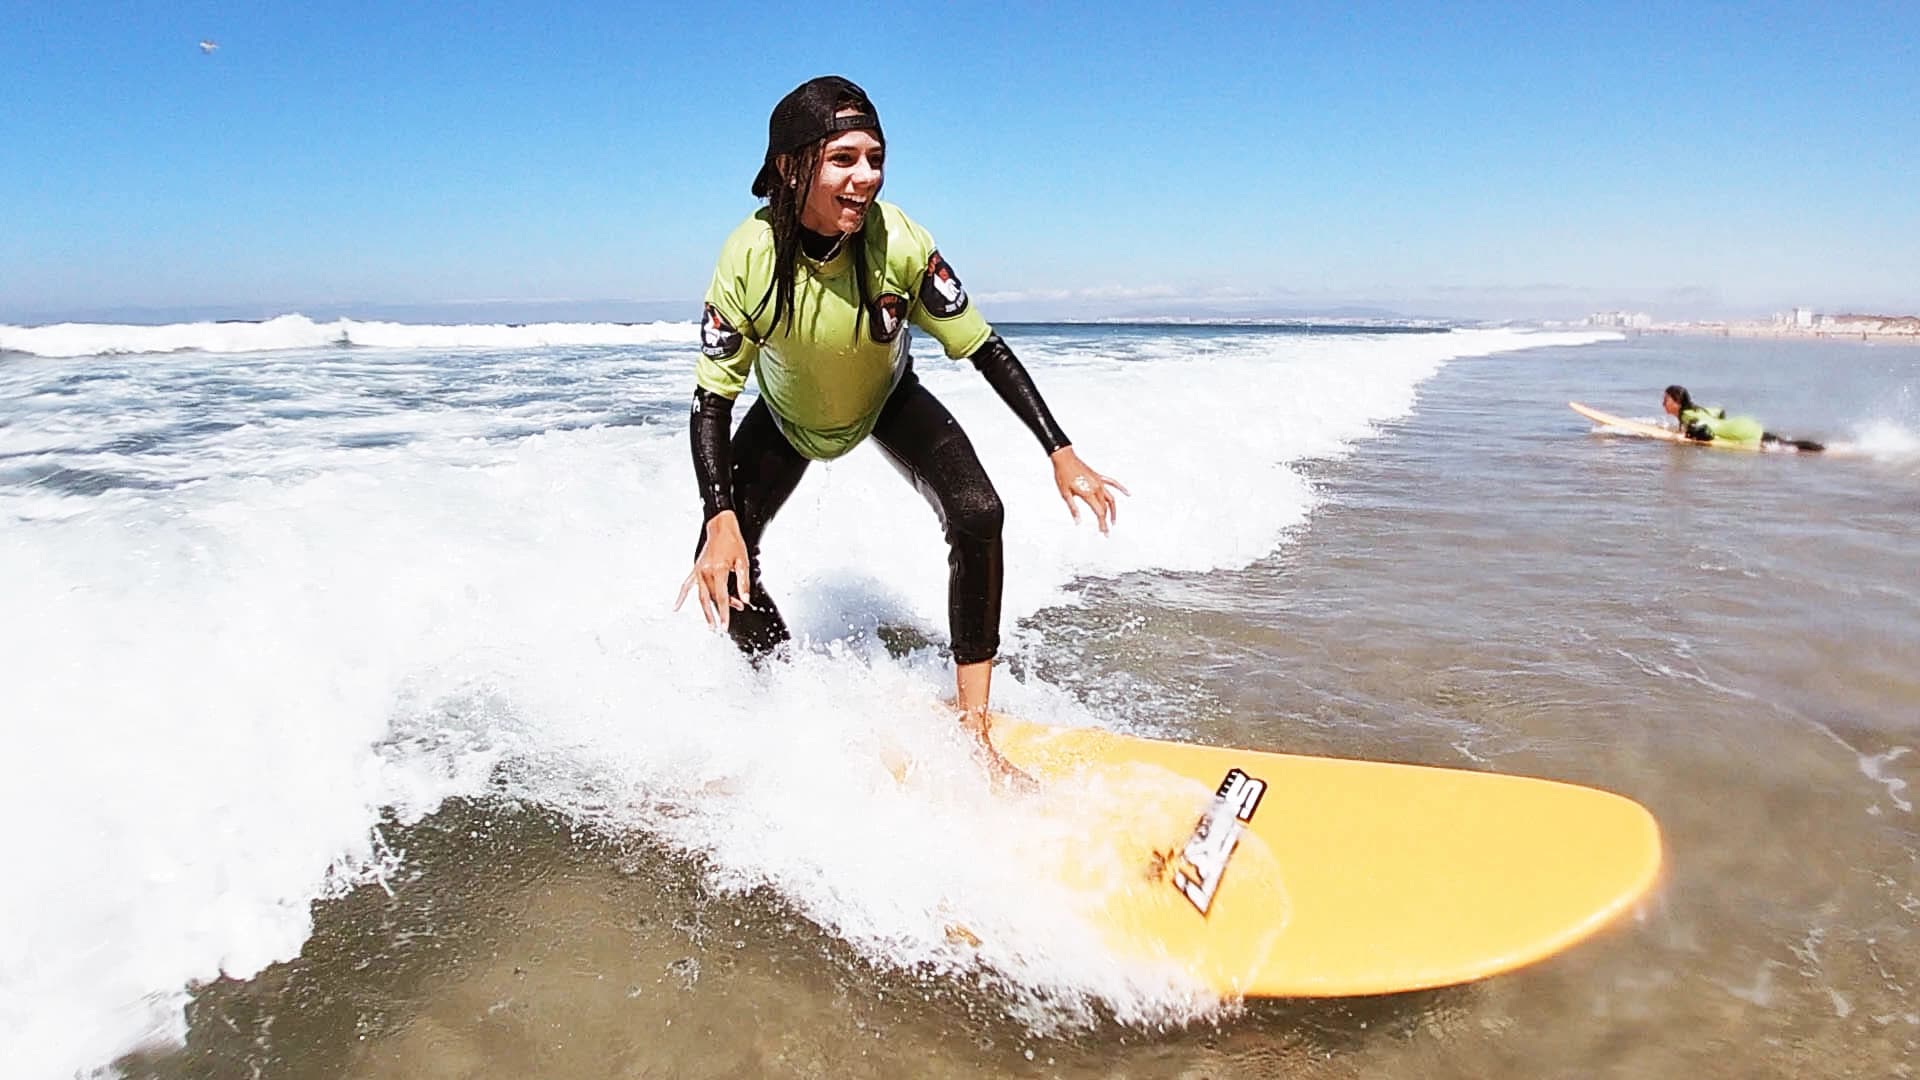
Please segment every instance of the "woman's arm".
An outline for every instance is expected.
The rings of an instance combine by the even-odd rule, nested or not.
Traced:
[[[1049,411],[1027,371],[1001,337],[995,332],[969,358],[986,378],[997,394],[1034,434],[1051,457],[1057,489],[1076,522],[1080,518],[1075,498],[1089,506],[1102,533],[1106,533],[1117,516],[1117,501],[1111,489],[1125,495],[1126,488],[1114,479],[1097,473],[1080,460],[1064,432]]]
[[[733,509],[731,496],[730,421],[733,399],[696,387],[690,421],[690,432],[694,469],[704,507],[703,520],[709,521],[721,512]]]
[[[1026,370],[999,334],[993,333],[969,358],[997,394],[1040,441],[1047,453],[1051,454],[1070,445],[1070,441],[1053,417]]]
[[[733,399],[697,387],[690,422],[690,438],[695,471],[704,504],[706,536],[691,572],[684,580],[674,606],[677,611],[691,591],[696,590],[703,615],[710,626],[727,627],[731,610],[742,610],[751,588],[749,559],[731,499],[730,418]],[[735,595],[728,596],[727,585],[729,574],[734,578]]]

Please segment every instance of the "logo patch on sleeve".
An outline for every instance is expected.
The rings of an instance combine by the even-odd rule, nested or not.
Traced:
[[[899,334],[904,324],[907,312],[907,300],[902,296],[891,293],[883,293],[873,301],[870,310],[871,322],[870,333],[875,341],[882,344],[891,343]]]
[[[920,286],[919,297],[921,304],[935,319],[953,318],[965,311],[968,305],[968,297],[959,279],[937,250],[931,254]]]
[[[704,355],[715,360],[725,360],[737,354],[743,341],[743,335],[729,323],[725,317],[712,304],[705,304],[703,312],[701,330],[701,348]]]

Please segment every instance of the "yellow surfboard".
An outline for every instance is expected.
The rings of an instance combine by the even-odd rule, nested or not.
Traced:
[[[1569,408],[1611,432],[1684,444],[1722,449],[1758,452],[1764,450],[1761,444],[1726,441],[1717,439],[1709,442],[1689,439],[1679,431],[1611,415],[1577,402],[1569,402]]]
[[[1619,795],[1553,781],[1421,766],[1311,757],[1151,740],[1094,729],[1057,728],[996,716],[991,739],[1001,752],[1050,792],[1069,791],[1089,824],[1060,858],[1058,871],[1085,897],[1112,950],[1172,965],[1224,996],[1336,996],[1376,994],[1451,985],[1498,974],[1553,955],[1592,935],[1644,897],[1658,877],[1663,855],[1659,827],[1646,809]]]

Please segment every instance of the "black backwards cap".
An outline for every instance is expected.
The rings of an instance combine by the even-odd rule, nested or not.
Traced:
[[[775,159],[845,131],[870,129],[883,144],[884,138],[877,111],[865,93],[857,84],[838,76],[821,76],[807,81],[790,92],[777,103],[770,116],[768,145],[763,165],[753,181],[752,194],[757,197],[770,197],[780,179]],[[834,115],[848,101],[863,112],[842,117]]]

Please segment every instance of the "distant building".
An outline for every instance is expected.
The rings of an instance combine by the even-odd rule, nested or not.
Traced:
[[[1631,313],[1619,311],[1595,312],[1587,317],[1586,325],[1590,327],[1622,329],[1643,329],[1652,326],[1652,318],[1645,313]]]
[[[1813,327],[1815,322],[1815,313],[1809,309],[1796,307],[1792,311],[1792,318],[1791,325],[1797,329],[1809,329]]]

